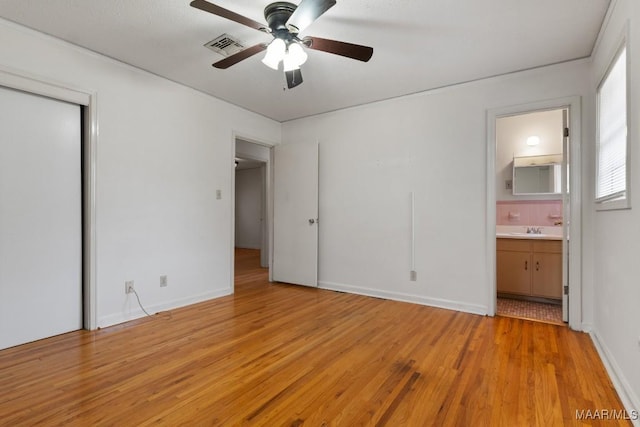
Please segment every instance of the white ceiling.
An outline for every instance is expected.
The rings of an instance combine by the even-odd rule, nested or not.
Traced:
[[[302,34],[373,46],[373,58],[367,63],[308,49],[309,59],[302,67],[304,84],[288,91],[282,73],[268,68],[260,62],[263,54],[258,54],[225,70],[215,69],[210,65],[223,57],[202,46],[223,33],[229,33],[247,46],[269,41],[271,36],[189,6],[189,0],[1,0],[0,16],[157,74],[279,121],[284,121],[467,81],[589,56],[592,50],[610,0],[340,0]],[[263,10],[270,0],[211,0],[216,4],[263,23]]]

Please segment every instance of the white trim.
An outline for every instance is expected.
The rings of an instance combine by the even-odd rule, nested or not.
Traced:
[[[486,261],[488,290],[488,315],[495,316],[496,294],[496,245],[495,241],[496,231],[496,202],[495,179],[496,135],[495,122],[497,118],[517,115],[529,112],[568,108],[570,112],[569,117],[569,125],[571,131],[569,153],[571,179],[569,233],[571,237],[569,241],[569,286],[570,290],[569,311],[569,326],[575,330],[582,330],[582,250],[581,219],[582,215],[581,194],[582,190],[581,179],[581,115],[581,97],[577,96],[556,99],[491,109],[487,111],[487,172],[486,180],[487,194],[486,219]]]
[[[589,322],[583,322],[582,325],[582,331],[586,333],[592,333],[593,329],[594,331],[593,324]]]
[[[84,328],[91,330],[97,329],[98,298],[97,291],[97,201],[97,144],[99,132],[99,126],[97,106],[97,93],[90,96],[89,104],[84,111],[84,145],[83,162],[84,168],[83,172],[84,228],[83,232],[84,248],[83,272],[84,278]]]
[[[474,79],[431,88],[410,93],[358,104],[323,112],[292,118],[285,119],[281,121],[272,119],[282,124],[293,121],[315,117],[329,116],[346,112],[364,107],[371,106],[399,99],[411,99],[415,97],[421,97],[425,95],[433,95],[442,93],[452,89],[464,88],[480,82],[492,83],[509,76],[516,75],[527,75],[523,73],[535,73],[541,70],[572,63],[580,64],[578,63],[592,64],[592,58],[591,55],[523,69],[515,70],[501,74],[491,75]]]
[[[90,101],[91,92],[80,90],[71,86],[18,70],[0,64],[0,84],[3,86],[71,103],[79,105],[88,106]]]
[[[97,329],[97,298],[96,227],[96,183],[98,126],[97,105],[97,93],[73,87],[69,85],[25,72],[0,65],[0,85],[14,89],[67,102],[85,107],[83,119],[85,132],[83,136],[83,223],[83,320],[84,328],[90,330]]]
[[[78,45],[17,23],[0,17],[0,25],[4,26],[27,35],[37,37],[50,43],[54,43],[67,49],[72,49],[72,50],[102,61],[107,61],[113,65],[129,70],[133,70],[147,74],[163,80],[172,82],[178,85],[191,90],[209,98],[212,98],[238,110],[252,113],[261,117],[278,123],[282,122],[257,111],[254,111],[242,106],[223,99],[202,89],[154,72],[150,70],[141,67],[107,55]]]
[[[627,380],[612,354],[601,339],[597,331],[591,331],[590,335],[602,362],[619,396],[622,403],[628,414],[631,414],[633,410],[637,414],[640,409],[640,401]],[[640,427],[640,419],[630,420],[635,427]]]
[[[496,121],[497,117],[507,113],[502,111],[488,110],[486,119],[487,121],[487,142],[486,157],[487,161],[486,174],[486,231],[485,235],[486,251],[485,255],[486,269],[486,282],[488,286],[488,316],[495,316],[496,312],[497,297],[496,249],[496,203],[497,199],[496,192],[496,146],[497,142],[496,135]]]
[[[380,298],[390,300],[405,302],[457,311],[479,315],[487,315],[488,309],[486,306],[457,301],[434,298],[427,298],[419,295],[394,292],[333,282],[322,281],[318,281],[318,288],[323,289]]]
[[[597,52],[600,48],[604,34],[606,34],[614,12],[618,4],[618,0],[611,0],[611,1],[601,24],[600,29],[592,50],[590,57],[593,58]]]
[[[230,295],[234,292],[232,288],[225,288],[225,289],[209,292],[176,300],[173,300],[146,307],[145,308],[149,314],[156,314],[160,312],[174,310],[183,307],[195,304]],[[139,306],[136,298],[131,298],[127,301],[132,310],[125,312],[120,312],[100,317],[98,327],[103,328],[126,322],[147,316]],[[144,304],[144,297],[142,294],[142,303]]]
[[[230,215],[230,246],[231,244],[230,253],[230,285],[231,293],[235,293],[235,219],[236,189],[236,173],[235,169],[236,145],[237,138],[234,131],[232,134],[231,166],[230,188],[229,193],[231,214]]]

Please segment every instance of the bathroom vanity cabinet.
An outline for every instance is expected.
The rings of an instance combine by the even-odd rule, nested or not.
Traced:
[[[558,299],[562,299],[562,241],[558,240],[526,239],[519,239],[497,238],[497,289],[499,293]]]

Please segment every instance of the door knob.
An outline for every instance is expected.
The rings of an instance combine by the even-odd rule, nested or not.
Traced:
[[[316,221],[312,218],[311,218],[308,220],[310,225],[313,225],[315,222]]]

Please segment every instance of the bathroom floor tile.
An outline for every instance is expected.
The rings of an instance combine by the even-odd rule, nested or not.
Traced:
[[[497,298],[497,315],[520,318],[539,321],[556,324],[564,325],[562,318],[562,306],[558,305],[506,298]]]

